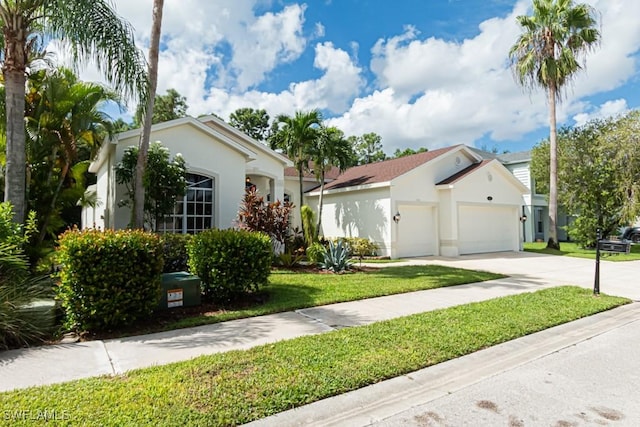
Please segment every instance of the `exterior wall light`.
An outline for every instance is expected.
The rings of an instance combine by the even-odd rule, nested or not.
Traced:
[[[393,215],[393,220],[396,224],[399,223],[400,219],[401,219],[401,215],[398,210],[394,216]]]
[[[492,201],[493,199],[493,197],[492,196],[488,196],[487,199],[488,201]]]
[[[524,223],[525,221],[526,223],[527,218],[528,217],[524,214],[520,217],[520,221]]]

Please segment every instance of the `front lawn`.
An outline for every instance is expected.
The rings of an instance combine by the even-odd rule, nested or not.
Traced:
[[[437,288],[497,279],[505,276],[491,273],[439,266],[392,266],[369,271],[344,274],[331,274],[300,272],[285,270],[274,270],[269,278],[270,284],[265,288],[264,301],[257,301],[245,307],[225,307],[211,312],[167,322],[148,325],[145,330],[136,329],[135,333],[145,333],[153,331],[177,329],[224,321],[335,303]]]
[[[113,426],[130,425],[191,425],[196,426],[237,425],[407,373],[557,325],[606,310],[627,303],[627,299],[605,296],[593,297],[589,290],[575,287],[560,287],[459,306],[353,328],[289,340],[245,350],[200,357],[184,362],[133,371],[120,376],[85,379],[63,384],[0,393],[0,406],[4,411],[4,422],[11,425],[32,425],[33,419],[23,415],[34,416],[45,411],[58,417],[51,425]]]
[[[595,249],[585,249],[573,242],[560,242],[560,250],[548,249],[547,250],[545,242],[528,242],[524,244],[524,251],[546,254],[577,257],[581,258],[596,259],[596,253]],[[609,261],[627,261],[640,260],[640,245],[636,244],[631,246],[631,252],[628,254],[609,254],[601,251],[601,259]]]

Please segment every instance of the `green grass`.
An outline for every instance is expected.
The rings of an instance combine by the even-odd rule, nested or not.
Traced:
[[[543,242],[529,242],[524,244],[524,250],[530,252],[563,256],[569,256],[582,258],[595,259],[596,257],[596,253],[595,249],[587,249],[581,248],[578,244],[571,242],[560,242],[560,250],[549,249],[545,248],[547,244]],[[629,261],[640,260],[640,245],[632,245],[631,250],[629,254],[608,254],[601,251],[601,259],[609,261]]]
[[[264,289],[268,292],[268,299],[262,304],[240,309],[230,308],[211,316],[200,316],[183,319],[166,325],[162,325],[161,329],[168,330],[281,312],[310,307],[382,296],[490,280],[506,276],[491,273],[439,266],[391,266],[368,272],[361,272],[350,274],[334,274],[300,273],[284,270],[276,270],[269,277],[270,284]]]
[[[627,303],[627,299],[605,296],[593,297],[589,290],[573,287],[561,287],[454,307],[349,329],[345,329],[314,336],[308,336],[246,350],[201,357],[185,362],[133,371],[121,376],[86,379],[57,385],[0,393],[0,408],[5,409],[5,423],[13,425],[30,425],[31,420],[7,419],[7,415],[22,410],[47,410],[65,417],[58,425],[107,426],[136,425],[180,425],[207,426],[240,424],[407,373],[535,332]]]

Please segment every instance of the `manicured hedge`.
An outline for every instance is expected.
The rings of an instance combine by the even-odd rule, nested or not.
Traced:
[[[77,331],[90,331],[105,330],[130,324],[139,319],[149,316],[158,302],[160,295],[160,279],[163,266],[163,253],[160,238],[154,234],[136,230],[105,231],[95,230],[70,230],[60,236],[57,256],[61,268],[57,290],[57,295],[66,314],[66,326]]]
[[[267,285],[272,261],[272,250],[271,239],[264,233],[239,230],[220,230],[212,229],[194,235],[187,245],[189,256],[190,271],[201,278],[205,298],[220,302],[232,300],[245,294],[257,291],[262,286]]]
[[[160,235],[163,248],[163,256],[164,260],[163,273],[170,273],[175,272],[188,271],[188,260],[187,243],[193,235],[187,234],[178,234],[169,233]]]

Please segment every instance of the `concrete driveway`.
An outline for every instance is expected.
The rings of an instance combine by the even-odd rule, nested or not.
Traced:
[[[595,272],[595,261],[587,259],[522,252],[502,252],[490,254],[467,255],[456,258],[436,257],[429,257],[407,260],[393,265],[412,264],[436,264],[469,269],[482,270],[505,274],[522,283],[529,283],[544,286],[567,285],[575,285],[592,289],[594,284]],[[600,291],[610,295],[623,296],[640,302],[640,261],[616,262],[608,261],[604,256],[600,263]]]

